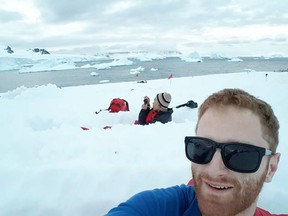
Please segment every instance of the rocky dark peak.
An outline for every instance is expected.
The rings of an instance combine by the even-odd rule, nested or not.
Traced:
[[[11,54],[14,53],[14,52],[10,46],[7,46],[7,48],[3,49],[7,51],[7,53]]]

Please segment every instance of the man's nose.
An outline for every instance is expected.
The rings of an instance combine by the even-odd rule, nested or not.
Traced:
[[[220,149],[217,149],[212,159],[209,164],[207,164],[210,176],[217,176],[226,174],[228,169],[225,165],[222,159],[221,153]]]

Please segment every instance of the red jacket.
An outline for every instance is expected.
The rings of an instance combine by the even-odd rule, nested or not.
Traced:
[[[257,206],[254,216],[287,216],[288,214],[272,214],[265,210],[258,207]]]

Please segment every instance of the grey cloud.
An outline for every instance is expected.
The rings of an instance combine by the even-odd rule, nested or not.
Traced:
[[[229,13],[231,19],[231,14],[235,14],[235,17],[238,17],[244,21],[252,17],[259,21],[261,21],[265,15],[279,15],[287,13],[286,1],[282,0],[277,1],[259,0],[250,1],[246,0],[241,1],[227,0],[219,0],[215,1],[207,0],[203,0],[199,1],[195,0],[186,1],[176,0],[172,1],[158,0],[159,1],[151,0],[142,1],[132,0],[130,1],[137,5],[129,10],[125,10],[123,14],[119,13],[115,14],[111,14],[111,21],[114,16],[115,19],[124,17],[128,17],[137,20],[137,17],[144,18],[148,20],[153,20],[156,25],[158,20],[156,19],[165,20],[165,16],[174,18],[170,20],[176,20],[178,17],[183,18],[182,14],[190,14],[187,18],[196,17],[193,15],[203,15],[202,20],[207,17],[210,20],[217,18],[222,22],[226,20],[221,17],[227,18],[226,13]],[[38,5],[43,14],[44,19],[50,22],[66,22],[84,19],[91,19],[100,18],[108,14],[102,14],[112,5],[120,2],[116,0],[104,0],[106,1],[98,0],[76,0],[72,1],[64,0],[59,1],[49,0],[43,1],[35,0],[35,4]],[[235,6],[240,9],[237,12],[232,10],[229,6]],[[226,10],[220,10],[226,7]]]
[[[116,1],[92,1],[86,1],[84,5],[82,1],[74,1],[71,3],[65,0],[55,3],[51,0],[46,1],[41,1],[41,4],[38,2],[42,15],[42,19],[47,23],[56,24],[68,23],[78,21],[89,23],[89,29],[86,29],[85,33],[94,32],[101,32],[106,31],[111,32],[115,32],[124,28],[130,29],[137,32],[144,28],[148,27],[152,31],[162,32],[166,29],[175,29],[183,27],[188,28],[192,23],[197,23],[202,19],[195,15],[193,19],[200,19],[191,22],[190,17],[185,15],[185,9],[190,6],[179,1],[173,1],[169,3],[165,1],[135,1],[133,7],[122,11],[118,11],[114,13],[110,13],[109,9]]]
[[[70,1],[66,0],[56,1],[52,0],[40,1],[35,1],[42,13],[42,18],[46,23],[57,24],[79,21],[90,23],[96,29],[102,30],[108,28],[128,27],[135,28],[145,25],[155,29],[184,28],[188,29],[195,28],[225,26],[239,27],[254,24],[287,22],[287,16],[286,18],[281,14],[286,14],[287,10],[283,1],[270,1],[264,0],[265,4],[261,0],[249,1],[220,0],[216,1],[204,0],[199,1],[193,0],[189,1],[173,0],[175,1],[160,0],[132,1],[134,6],[123,11],[118,11],[115,13],[108,13],[110,7],[120,1],[114,0],[81,0]],[[284,5],[280,9],[276,10],[279,6],[279,2]],[[231,9],[235,6],[235,10]]]
[[[200,39],[203,32],[207,33],[206,28],[216,29],[219,27],[231,27],[239,29],[244,26],[259,25],[287,25],[288,21],[287,13],[286,0],[271,1],[265,0],[217,0],[213,1],[209,0],[189,0],[185,1],[181,0],[130,0],[132,6],[121,10],[112,10],[120,0],[63,0],[59,1],[49,0],[34,0],[35,5],[40,11],[41,15],[38,22],[30,25],[23,23],[19,26],[17,21],[22,18],[20,14],[7,12],[0,10],[1,22],[10,22],[8,26],[13,26],[14,29],[8,37],[2,39],[6,41],[20,41],[19,44],[26,43],[28,47],[35,46],[44,47],[49,45],[50,47],[63,46],[82,46],[100,44],[129,44],[166,43],[182,43],[189,42],[188,37],[193,34],[193,36]],[[83,23],[81,30],[75,31],[72,35],[60,36],[54,36],[50,38],[45,38],[45,26],[49,26],[50,30],[55,25],[60,26],[64,24],[69,24],[75,22]],[[227,46],[234,44],[250,43],[250,41],[244,41],[239,38],[229,38],[226,40],[224,39],[217,44]],[[278,44],[286,40],[285,35],[270,39]],[[198,43],[185,44],[190,47],[198,45]],[[37,38],[37,33],[42,36]],[[58,34],[63,35],[63,31]],[[201,44],[205,47],[205,43]]]
[[[47,23],[56,24],[68,23],[78,21],[85,21],[90,23],[96,27],[104,28],[113,27],[135,27],[145,25],[155,26],[157,28],[166,28],[170,26],[174,28],[177,26],[185,26],[200,22],[203,18],[199,17],[198,8],[195,8],[195,3],[192,4],[187,1],[153,1],[155,0],[147,1],[132,1],[134,6],[123,11],[118,11],[115,13],[106,13],[110,10],[109,8],[116,2],[120,2],[115,0],[105,1],[97,1],[89,0],[84,1],[76,0],[72,2],[65,0],[59,1],[48,0],[44,1],[35,1],[41,12],[43,21]],[[191,14],[189,10],[191,7]]]
[[[231,39],[227,40],[221,40],[217,42],[219,44],[226,45],[230,45],[234,44],[232,45],[239,44],[251,44],[252,42],[251,40],[247,40],[235,39]]]
[[[115,0],[107,0],[103,1],[97,0],[72,0],[74,1],[66,0],[57,1],[51,0],[46,0],[44,1],[35,1],[35,3],[38,7],[41,12],[44,22],[57,24],[62,23],[66,23],[88,19],[94,19],[92,18],[102,17],[104,9],[112,2],[115,2]]]
[[[279,35],[280,36],[278,36],[274,38],[263,38],[256,41],[260,42],[278,42],[282,43],[283,42],[287,42],[287,37]]]
[[[22,19],[23,17],[22,15],[16,12],[10,12],[0,9],[0,15],[1,19],[0,22],[2,23],[6,23],[18,21]]]
[[[201,3],[202,7],[205,11],[206,14],[209,14],[207,18],[216,25],[233,26],[238,27],[245,26],[253,24],[279,24],[287,22],[287,17],[288,9],[286,5],[287,4],[285,0],[276,1],[262,0],[244,0],[240,1],[228,0],[216,1],[202,0]]]

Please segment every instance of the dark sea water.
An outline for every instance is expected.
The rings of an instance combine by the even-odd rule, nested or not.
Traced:
[[[36,85],[42,85],[50,83],[55,84],[60,87],[74,86],[92,84],[98,84],[105,80],[109,80],[110,83],[130,81],[135,81],[167,78],[172,72],[173,77],[180,77],[226,73],[234,73],[246,71],[254,71],[258,72],[267,71],[283,71],[287,72],[288,68],[288,58],[272,58],[268,59],[260,58],[240,58],[244,61],[234,62],[228,62],[228,60],[204,58],[202,62],[185,62],[178,58],[166,58],[164,59],[142,62],[138,60],[133,60],[133,65],[112,67],[109,69],[98,70],[94,68],[84,69],[78,68],[80,69],[41,72],[33,73],[20,73],[17,71],[8,71],[0,72],[0,92],[4,92],[15,89],[20,86],[32,87]],[[137,76],[130,73],[130,70],[142,66],[140,67],[146,68]],[[98,76],[92,76],[90,72],[95,72],[99,74]],[[156,71],[151,71],[151,68],[159,69]]]

